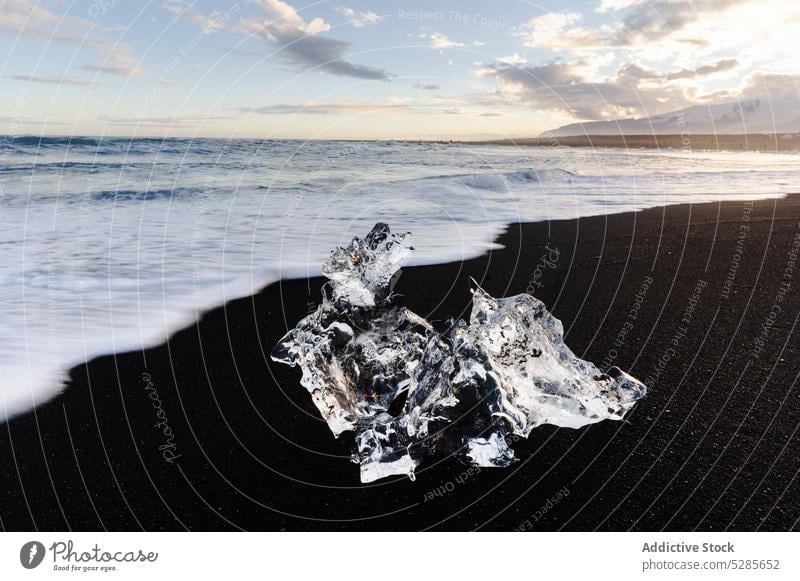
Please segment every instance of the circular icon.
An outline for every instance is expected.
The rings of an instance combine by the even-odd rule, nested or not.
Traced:
[[[45,556],[45,548],[43,544],[37,541],[30,541],[23,545],[20,551],[20,561],[23,567],[27,569],[33,569],[40,565]]]

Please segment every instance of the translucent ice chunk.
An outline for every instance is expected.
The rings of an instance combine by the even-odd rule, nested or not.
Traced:
[[[476,438],[470,439],[467,443],[468,448],[466,454],[473,464],[481,467],[506,466],[512,462],[514,457],[514,452],[508,445],[506,439],[497,433],[493,433],[487,438]]]
[[[413,480],[415,471],[418,461],[412,457],[408,446],[412,441],[407,432],[407,423],[405,418],[393,418],[386,413],[376,419],[373,425],[360,432],[356,437],[356,451],[353,456],[353,460],[360,465],[361,482],[368,482],[394,475],[407,475]]]
[[[563,327],[542,302],[526,294],[497,300],[475,285],[470,322],[454,321],[443,334],[437,333],[425,319],[398,305],[391,291],[392,280],[411,249],[404,243],[409,235],[393,235],[385,224],[379,224],[362,240],[356,237],[349,246],[335,250],[321,269],[330,280],[323,289],[323,303],[289,332],[273,350],[273,360],[302,367],[302,382],[335,436],[350,430],[355,431],[354,461],[360,464],[362,483],[394,475],[413,476],[422,459],[430,454],[451,455],[478,466],[506,466],[515,460],[507,438],[512,435],[526,437],[534,427],[545,424],[576,428],[607,419],[620,420],[646,392],[644,384],[614,367],[603,374],[595,365],[577,357],[563,342]]]
[[[335,436],[355,428],[358,423],[373,419],[379,414],[387,411],[394,400],[408,388],[411,376],[418,363],[426,342],[427,322],[404,308],[396,307],[384,311],[365,314],[356,310],[349,311],[326,299],[315,312],[305,318],[281,340],[271,354],[274,360],[294,366],[299,365],[302,371],[301,383],[311,394],[315,404]]]
[[[497,382],[504,393],[501,399],[501,411],[517,433],[526,436],[538,425],[547,424],[575,428],[606,419],[619,420],[646,392],[643,384],[615,367],[603,374],[593,363],[578,358],[563,341],[563,326],[545,307],[541,301],[527,294],[495,300],[479,287],[474,290],[469,330],[474,342],[486,356],[491,369],[497,376]]]
[[[334,282],[333,288],[334,300],[345,301],[353,306],[375,306],[376,302],[386,298],[392,277],[412,250],[405,242],[409,234],[392,234],[388,225],[379,222],[363,240],[356,236],[348,246],[336,249],[323,264],[321,270],[323,274]]]

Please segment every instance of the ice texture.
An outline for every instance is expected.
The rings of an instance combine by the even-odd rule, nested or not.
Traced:
[[[474,283],[470,321],[451,321],[444,332],[437,332],[429,322],[400,305],[391,287],[403,262],[411,251],[409,234],[393,234],[387,224],[378,223],[365,238],[355,238],[348,246],[336,249],[321,267],[329,281],[323,288],[323,299],[316,311],[303,319],[274,347],[273,360],[302,368],[301,380],[335,437],[346,431],[355,432],[354,462],[359,463],[362,483],[394,475],[411,477],[424,457],[446,454],[481,467],[506,467],[516,459],[509,442],[514,437],[527,437],[534,428],[545,423],[574,429],[607,419],[620,420],[646,392],[644,384],[614,366],[603,373],[595,365],[576,356],[563,341],[563,326],[538,299],[527,294],[495,299]]]

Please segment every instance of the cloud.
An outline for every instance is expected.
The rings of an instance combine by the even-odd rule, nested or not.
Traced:
[[[94,81],[65,77],[52,77],[32,75],[15,75],[9,78],[20,81],[46,84],[84,86],[92,86],[96,84]]]
[[[330,38],[315,36],[310,36],[297,29],[275,26],[262,28],[258,33],[269,42],[278,47],[278,55],[289,63],[304,69],[314,69],[334,75],[351,77],[370,80],[388,80],[389,74],[384,70],[353,63],[342,57],[350,47],[349,43]]]
[[[597,7],[596,12],[600,13],[613,12],[624,9],[636,4],[640,4],[643,0],[602,0],[599,6]]]
[[[573,77],[550,89],[564,101],[559,108],[558,101],[518,72],[504,69],[500,60],[483,73],[498,80],[496,94],[506,99],[516,99],[534,106],[552,106],[584,119],[602,119],[611,117],[618,111],[625,115],[650,115],[693,105],[706,105],[711,99],[732,100],[740,99],[742,79],[750,79],[754,75],[791,75],[797,72],[797,31],[800,24],[800,5],[777,0],[600,0],[591,23],[579,13],[570,11],[549,12],[528,20],[515,32],[525,46],[551,50]],[[587,102],[591,94],[597,102],[596,107]],[[542,71],[528,69],[528,74],[541,75]]]
[[[444,49],[448,48],[461,47],[465,46],[464,43],[456,41],[451,40],[442,34],[437,32],[433,32],[429,37],[430,41],[430,47],[437,49]]]
[[[510,103],[522,104],[535,110],[564,112],[579,120],[604,120],[628,117],[652,116],[694,105],[749,99],[797,99],[800,94],[800,75],[756,72],[748,75],[742,85],[734,89],[701,94],[696,86],[685,81],[719,74],[737,69],[741,65],[737,59],[723,59],[693,68],[661,71],[632,63],[625,64],[612,75],[597,75],[593,64],[582,61],[555,60],[538,66],[510,64],[499,60],[481,67],[477,72],[479,77],[495,79],[498,88],[490,94],[493,99]]]
[[[582,19],[582,14],[574,12],[550,12],[531,19],[523,25],[517,35],[523,37],[525,46],[541,48],[549,48],[553,49],[573,46],[582,44],[580,39],[588,33],[583,29],[577,28],[568,31],[568,27]]]
[[[3,0],[0,11],[0,32],[22,36],[28,38],[51,39],[61,30],[76,29],[88,29],[94,24],[90,21],[73,17],[61,16],[43,7],[36,0]]]
[[[595,28],[588,28],[576,25],[583,18],[579,12],[550,12],[534,18],[523,24],[518,35],[524,38],[525,46],[554,49],[619,48],[634,47],[670,38],[695,45],[703,43],[702,35],[682,39],[679,35],[692,25],[699,22],[705,27],[721,14],[741,5],[754,2],[754,0],[604,0],[598,8],[598,12],[623,12],[622,18],[613,24],[603,24]]]
[[[781,74],[757,72],[748,76],[737,93],[737,97],[741,99],[766,98],[772,100],[787,99],[797,101],[800,99],[800,74]],[[800,111],[797,114],[800,119]]]
[[[672,72],[665,76],[666,80],[685,79],[691,79],[699,77],[709,76],[717,73],[730,71],[737,68],[740,64],[737,59],[732,58],[728,59],[723,59],[712,65],[706,65],[698,67],[694,69],[682,69],[676,72]]]
[[[277,57],[293,66],[303,70],[315,70],[329,74],[371,80],[388,80],[391,75],[383,69],[352,63],[344,58],[351,45],[347,42],[318,35],[329,30],[331,26],[320,17],[307,21],[289,4],[280,0],[259,0],[260,15],[236,19],[215,13],[205,15],[192,11],[190,6],[173,2],[164,7],[207,31],[225,30],[259,37],[273,47]]]
[[[440,89],[440,85],[436,84],[415,84],[414,83],[413,88],[422,90],[431,91],[439,90]]]
[[[644,68],[636,64],[626,64],[619,70],[618,75],[621,78],[627,78],[635,82],[641,80],[660,80],[671,81],[685,79],[693,79],[710,76],[719,73],[730,71],[737,68],[740,64],[737,59],[723,59],[713,64],[700,66],[693,69],[684,68],[676,71],[668,72],[662,72],[654,69]]]
[[[128,117],[101,115],[96,119],[110,125],[131,126],[164,127],[189,126],[193,127],[207,123],[211,121],[220,121],[231,120],[230,116],[185,115],[181,116],[149,117]]]
[[[416,109],[406,104],[398,103],[371,103],[356,101],[344,101],[342,102],[329,103],[279,104],[251,108],[240,108],[239,112],[267,115],[318,114],[335,114],[348,113],[352,114],[371,113],[406,113]]]
[[[127,76],[134,76],[144,74],[144,68],[138,65],[127,44],[120,42],[113,42],[95,34],[97,23],[89,19],[57,14],[43,7],[34,0],[5,0],[0,7],[0,33],[51,42],[64,43],[94,49],[105,62],[98,64],[90,64],[83,67],[89,70]]]
[[[642,70],[634,67],[623,67],[617,75],[599,79],[590,79],[585,72],[592,67],[583,61],[567,62],[558,60],[536,66],[516,66],[498,62],[483,66],[478,72],[480,77],[496,79],[498,88],[493,95],[496,99],[522,103],[537,110],[564,111],[576,119],[587,120],[604,119],[642,115],[650,115],[685,106],[690,102],[692,96],[687,88],[664,82],[656,82],[652,79],[640,84],[641,78],[633,74]]]
[[[628,10],[622,21],[621,26],[610,38],[610,43],[618,45],[632,45],[646,41],[658,40],[682,30],[689,24],[699,19],[706,18],[710,15],[728,10],[732,7],[742,3],[747,0],[704,0],[700,2],[695,2],[691,0],[657,0],[633,4]]]
[[[145,71],[138,63],[136,59],[126,51],[118,51],[108,56],[105,61],[98,64],[90,64],[81,66],[83,69],[95,72],[126,77],[132,77],[144,75]]]
[[[455,105],[443,106],[435,100],[433,104],[415,104],[403,102],[391,102],[380,103],[357,101],[346,101],[326,103],[320,102],[314,102],[303,104],[276,104],[251,108],[238,108],[239,113],[251,113],[263,115],[298,115],[302,114],[317,115],[348,114],[352,115],[371,114],[396,115],[455,115],[486,116],[486,112],[467,107],[462,107]],[[496,117],[503,114],[499,112],[494,111],[489,114]]]
[[[499,61],[483,65],[477,70],[478,77],[495,80],[496,86],[483,106],[490,106],[491,102],[522,106],[537,111],[559,111],[581,121],[646,117],[674,111],[690,106],[758,100],[795,108],[800,95],[800,73],[787,74],[759,71],[751,72],[734,88],[710,92],[701,92],[698,85],[692,81],[737,70],[741,65],[737,59],[722,59],[695,67],[669,70],[658,70],[630,62],[622,66],[613,74],[597,75],[595,63],[578,60],[571,61],[557,59],[540,65],[515,65]]]
[[[336,7],[335,10],[344,16],[353,27],[359,28],[375,24],[383,20],[383,17],[371,11],[355,11],[354,9],[347,7]]]
[[[497,58],[496,61],[503,64],[512,65],[517,66],[522,65],[527,63],[527,60],[516,53],[512,55]]]
[[[67,125],[72,126],[75,121],[60,121],[50,120],[44,121],[40,118],[0,115],[0,123],[5,125],[8,127],[2,129],[8,134],[16,134],[17,132],[16,127],[20,125],[31,126],[37,126],[40,128],[45,128],[51,126],[62,126]]]

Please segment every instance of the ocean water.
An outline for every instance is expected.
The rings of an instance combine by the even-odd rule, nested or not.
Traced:
[[[240,140],[0,137],[0,420],[32,408],[60,392],[68,368],[99,355],[157,344],[210,308],[254,292],[281,277],[314,275],[330,249],[368,231],[378,220],[414,233],[415,264],[467,259],[485,252],[508,223],[605,214],[676,203],[765,198],[800,191],[800,156],[793,154],[711,153],[641,150],[541,148],[390,142],[323,142]]]

